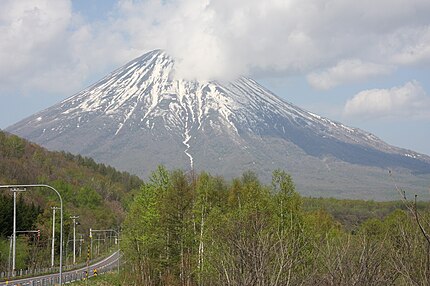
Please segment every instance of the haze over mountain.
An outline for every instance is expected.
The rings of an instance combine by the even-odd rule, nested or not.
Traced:
[[[281,168],[292,174],[299,192],[305,195],[376,199],[398,199],[392,180],[388,174],[389,169],[395,173],[395,179],[405,185],[412,194],[418,193],[421,198],[429,198],[430,160],[428,156],[388,145],[370,133],[335,122],[312,113],[284,101],[250,78],[242,77],[230,82],[214,81],[188,81],[175,77],[174,60],[162,50],[154,50],[130,62],[81,92],[8,128],[8,131],[55,150],[63,150],[88,156],[126,171],[145,177],[160,164],[173,168],[205,170],[228,177],[239,176],[243,171],[252,170],[267,182],[273,169]]]

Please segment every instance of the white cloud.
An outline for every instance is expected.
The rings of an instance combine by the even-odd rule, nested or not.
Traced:
[[[70,0],[30,0],[26,1],[4,0],[0,12],[0,90],[4,94],[12,93],[37,94],[41,92],[56,94],[70,94],[79,90],[89,76],[107,66],[111,68],[113,64],[123,63],[133,56],[126,52],[131,50],[126,46],[122,36],[110,29],[93,24],[85,23],[81,20],[79,14],[73,13]]]
[[[0,90],[16,90],[18,85],[21,91],[28,93],[34,89],[54,93],[77,91],[91,77],[94,81],[101,72],[106,72],[151,49],[163,48],[178,60],[178,75],[190,78],[203,78],[234,77],[241,74],[265,76],[270,75],[308,75],[309,82],[316,87],[325,89],[341,84],[388,73],[397,66],[430,63],[430,0],[381,0],[377,1],[313,0],[304,1],[300,0],[170,0],[126,0],[120,1],[106,19],[92,19],[88,22],[72,9],[71,0],[29,0],[23,1],[3,0],[0,16]],[[102,6],[104,0],[98,0]]]
[[[389,40],[388,44],[385,44],[385,47],[392,50],[387,52],[392,55],[392,62],[401,65],[419,65],[426,64],[430,63],[430,26],[427,26],[412,30],[410,28],[400,29],[397,33],[393,34]]]
[[[64,40],[64,32],[67,28],[71,17],[70,3],[66,1],[3,1],[0,16],[0,62],[2,63],[0,69],[0,82],[2,86],[7,85],[26,85],[26,80],[45,72],[50,69],[53,65],[51,60],[59,54],[56,48],[58,48],[57,44]]]
[[[389,89],[374,89],[361,91],[351,99],[347,101],[344,107],[344,115],[349,116],[356,116],[372,118],[392,118],[399,117],[422,118],[430,118],[430,97],[417,81],[411,81],[402,86]]]
[[[322,72],[314,72],[308,75],[307,78],[308,82],[315,88],[323,90],[326,90],[344,83],[346,83],[364,80],[371,77],[388,74],[394,69],[390,66],[373,63],[365,63],[360,60],[356,59],[351,60],[344,60],[340,62],[335,66],[329,68]]]
[[[398,59],[402,53],[412,50],[421,54],[420,60],[430,60],[430,56],[424,51],[430,44],[426,31],[430,28],[430,2],[426,0],[383,0],[377,1],[311,0],[307,1],[291,0],[240,0],[236,1],[222,0],[186,0],[170,1],[149,0],[147,1],[122,1],[122,17],[118,18],[116,25],[132,39],[133,47],[140,47],[143,51],[155,48],[163,48],[179,60],[181,73],[190,77],[202,77],[235,76],[239,74],[292,74],[297,75],[310,74],[309,79],[317,88],[329,88],[345,82],[349,82],[389,73],[398,65],[407,64]],[[389,48],[385,47],[388,42],[396,43]],[[316,69],[324,72],[313,73]]]

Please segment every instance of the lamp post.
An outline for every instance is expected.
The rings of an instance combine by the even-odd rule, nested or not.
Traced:
[[[70,216],[70,217],[73,221],[73,265],[77,264],[76,263],[76,223],[77,225],[76,220],[77,218],[78,220],[79,216]]]
[[[27,190],[25,189],[19,189],[19,187],[14,187],[9,189],[11,190],[9,191],[13,192],[13,224],[12,243],[12,277],[16,276],[15,275],[16,265],[16,200],[17,192],[24,192]]]
[[[53,211],[53,217],[52,234],[51,252],[51,267],[54,267],[54,263],[55,249],[55,214],[57,209],[60,209],[57,207],[51,207],[51,208]]]
[[[60,194],[56,189],[49,185],[43,184],[29,184],[25,185],[0,185],[0,188],[7,188],[11,189],[22,188],[39,187],[43,187],[48,188],[52,190],[58,195],[60,202],[60,257],[59,278],[59,284],[62,285],[62,264],[63,236],[63,203],[62,198]],[[15,229],[15,224],[14,227]]]

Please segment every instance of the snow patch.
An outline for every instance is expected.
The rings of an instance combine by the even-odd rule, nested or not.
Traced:
[[[183,142],[183,143],[186,147],[186,149],[184,151],[185,154],[189,157],[191,170],[192,170],[194,166],[193,167],[194,160],[193,156],[188,152],[190,147],[189,141],[191,138],[191,136],[189,134],[189,130],[185,130],[184,136],[185,134],[185,138]]]

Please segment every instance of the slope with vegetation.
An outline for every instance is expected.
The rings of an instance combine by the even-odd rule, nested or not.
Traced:
[[[19,184],[48,184],[60,191],[64,204],[65,245],[70,238],[72,226],[69,217],[73,215],[80,215],[77,231],[87,238],[89,228],[101,229],[112,228],[119,228],[125,216],[125,208],[132,199],[134,189],[138,190],[142,182],[138,177],[124,172],[120,172],[109,166],[98,164],[91,159],[62,152],[51,152],[32,143],[10,134],[0,131],[0,185]],[[18,195],[17,214],[17,230],[28,230],[41,229],[40,238],[30,235],[20,235],[17,243],[23,245],[24,252],[17,260],[17,269],[28,267],[31,261],[33,268],[45,267],[50,261],[50,240],[52,228],[52,206],[59,206],[58,196],[49,189],[37,188],[30,188],[25,192]],[[8,189],[1,189],[0,222],[1,229],[0,238],[0,271],[6,271],[9,257],[9,242],[6,237],[12,234],[12,218],[13,210],[12,197]],[[59,224],[55,229],[59,231]]]

